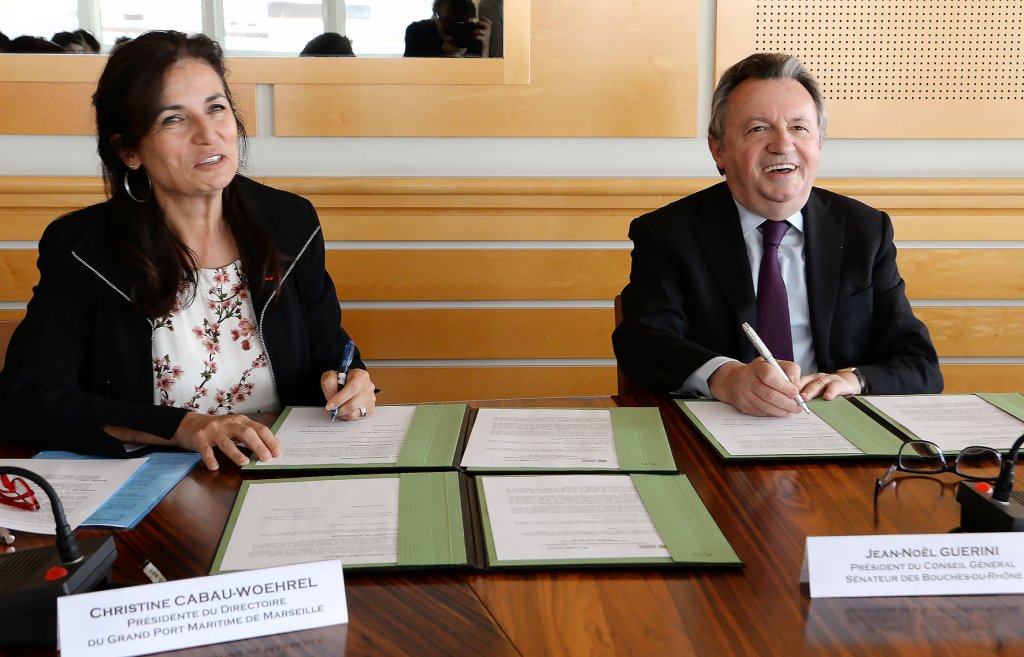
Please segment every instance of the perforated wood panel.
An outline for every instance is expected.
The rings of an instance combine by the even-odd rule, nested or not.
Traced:
[[[752,52],[787,52],[798,56],[820,83],[830,114],[830,137],[885,137],[956,138],[1019,137],[1024,135],[1024,126],[1018,125],[1024,114],[1024,4],[1014,0],[909,0],[895,3],[890,0],[719,0],[717,74]]]

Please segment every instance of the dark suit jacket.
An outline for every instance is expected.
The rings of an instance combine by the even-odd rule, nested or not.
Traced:
[[[634,243],[630,281],[622,293],[623,320],[612,336],[618,363],[629,378],[656,391],[669,392],[679,389],[688,376],[713,357],[725,356],[749,363],[757,354],[739,327],[744,320],[756,328],[756,299],[737,209],[727,185],[723,182],[633,220],[629,234]],[[891,220],[885,213],[848,198],[814,187],[804,208],[806,273],[813,345],[819,371],[828,372],[855,365],[861,369],[873,394],[941,393],[943,385],[937,357],[924,324],[913,316],[896,263]]]
[[[24,319],[12,337],[4,369],[0,374],[0,410],[4,418],[0,440],[79,451],[123,453],[121,444],[102,430],[105,425],[125,426],[170,439],[187,410],[155,405],[152,354],[152,323],[130,303],[127,296],[139,274],[127,266],[113,248],[112,200],[71,213],[51,223],[40,240],[38,265],[41,275]],[[347,335],[340,326],[340,311],[335,287],[325,269],[325,249],[317,214],[308,200],[238,176],[234,184],[257,221],[276,246],[281,258],[280,294],[253,300],[281,405],[321,405],[320,373],[338,367]],[[365,367],[357,356],[353,367]]]

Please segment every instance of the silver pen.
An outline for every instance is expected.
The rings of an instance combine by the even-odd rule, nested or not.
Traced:
[[[788,380],[788,376],[779,364],[774,358],[767,347],[754,330],[747,322],[743,322],[741,327],[761,357],[779,373],[783,378]],[[810,411],[803,397],[798,393],[794,399],[803,409],[805,413],[810,414]]]

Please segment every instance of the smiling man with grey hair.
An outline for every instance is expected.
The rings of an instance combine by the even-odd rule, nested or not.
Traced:
[[[712,396],[750,414],[780,416],[800,412],[796,396],[806,399],[871,392],[877,394],[942,392],[942,375],[926,328],[912,313],[895,260],[892,223],[888,215],[849,198],[813,187],[827,120],[823,98],[815,79],[794,56],[762,53],[742,60],[724,72],[713,96],[707,143],[725,181],[632,221],[629,235],[634,245],[630,281],[622,293],[623,320],[612,336],[619,365],[632,380],[655,391]],[[740,328],[744,321],[755,327],[785,370],[785,378],[758,356]]]

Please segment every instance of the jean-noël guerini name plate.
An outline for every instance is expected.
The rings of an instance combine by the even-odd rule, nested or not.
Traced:
[[[122,657],[154,653],[347,623],[348,617],[341,562],[335,560],[204,577],[69,596],[58,598],[58,646],[63,657]]]
[[[805,546],[811,598],[1008,594],[1024,593],[1024,533],[983,533],[809,537]]]

